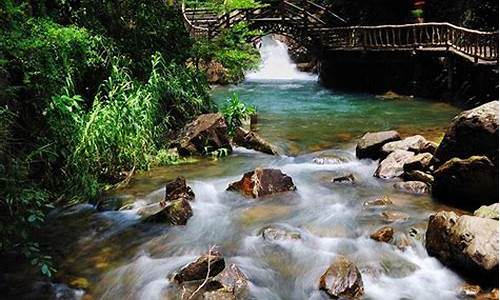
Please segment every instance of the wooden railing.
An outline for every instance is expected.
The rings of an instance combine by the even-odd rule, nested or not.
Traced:
[[[325,46],[332,50],[339,50],[343,49],[350,50],[399,50],[407,49],[444,50],[451,50],[471,58],[477,62],[480,60],[489,61],[498,61],[498,32],[483,32],[460,27],[447,23],[420,23],[417,24],[343,27],[331,28],[325,31]],[[335,37],[329,41],[328,36]]]
[[[207,8],[199,8],[187,10],[182,3],[182,10],[185,22],[191,34],[211,38],[217,36],[224,28],[228,28],[239,22],[244,21],[250,24],[278,22],[297,27],[301,33],[319,42],[318,46],[327,51],[348,50],[361,50],[365,51],[380,50],[406,50],[451,51],[477,63],[498,63],[498,32],[484,32],[460,27],[447,23],[424,23],[396,25],[337,27],[332,25],[346,21],[329,10],[309,0],[269,0],[265,6],[251,9],[236,10],[216,16]],[[203,26],[199,25],[201,21]]]

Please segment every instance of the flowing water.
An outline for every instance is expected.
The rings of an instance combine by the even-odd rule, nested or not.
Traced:
[[[89,282],[88,293],[97,299],[167,299],[172,286],[167,276],[215,244],[220,246],[228,263],[236,263],[249,279],[251,299],[326,299],[325,295],[318,291],[318,279],[336,255],[346,255],[361,269],[366,299],[455,299],[457,288],[463,281],[460,277],[427,255],[421,241],[408,235],[411,227],[423,232],[429,215],[442,207],[428,196],[416,196],[394,192],[391,184],[372,177],[377,165],[373,160],[357,160],[354,154],[355,140],[365,131],[396,129],[405,135],[419,133],[431,139],[439,139],[443,130],[458,110],[446,104],[407,98],[387,100],[366,94],[353,94],[327,90],[317,84],[315,75],[299,73],[286,54],[286,47],[279,42],[267,40],[262,47],[263,65],[260,70],[248,75],[248,80],[240,85],[215,89],[212,97],[220,103],[235,91],[247,102],[256,106],[259,117],[257,131],[280,148],[282,156],[271,156],[237,147],[231,156],[217,160],[203,160],[196,163],[155,169],[135,177],[129,187],[116,192],[114,196],[130,199],[135,203],[132,209],[122,211],[98,212],[88,204],[54,214],[52,235],[59,241],[61,259],[59,278],[67,282],[83,276]],[[196,196],[193,206],[193,216],[185,227],[141,223],[136,213],[138,208],[161,199],[164,192],[163,183],[180,175],[186,177]],[[225,190],[229,183],[238,180],[243,173],[257,167],[276,167],[292,177],[297,188],[297,192],[261,200],[251,200]],[[380,214],[385,211],[396,211],[410,214],[409,220],[391,223],[396,232],[396,246],[371,240],[369,234],[387,224]],[[300,233],[302,239],[271,242],[263,240],[257,233],[268,224],[279,224]],[[336,185],[330,182],[333,177],[353,173],[359,181],[353,185]],[[366,207],[362,203],[387,195],[394,203],[387,207]],[[323,158],[321,165],[315,158]]]

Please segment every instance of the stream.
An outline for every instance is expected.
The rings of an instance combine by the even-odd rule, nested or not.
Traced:
[[[232,155],[219,159],[205,159],[194,163],[158,168],[136,175],[127,187],[114,192],[109,196],[125,198],[134,204],[128,210],[99,212],[91,205],[81,205],[53,213],[51,217],[51,239],[57,240],[59,245],[54,246],[60,257],[58,279],[65,282],[85,280],[87,293],[95,299],[173,299],[168,276],[216,244],[223,250],[227,265],[234,262],[250,280],[250,299],[328,299],[326,295],[318,290],[318,280],[336,255],[345,255],[357,265],[361,272],[365,289],[365,299],[457,299],[457,290],[464,280],[435,259],[428,256],[421,241],[430,213],[447,207],[434,201],[428,195],[418,196],[396,192],[391,183],[372,177],[378,163],[371,160],[358,160],[354,154],[356,140],[366,131],[396,129],[403,135],[421,134],[431,140],[439,141],[452,118],[460,110],[447,104],[408,97],[390,100],[368,94],[357,94],[325,89],[318,84],[316,75],[299,72],[288,56],[286,46],[269,38],[264,40],[261,50],[263,60],[261,69],[248,75],[246,81],[236,86],[218,87],[213,90],[213,99],[221,105],[232,93],[238,93],[243,100],[257,108],[258,115],[257,132],[279,148],[282,155],[272,156],[237,147]],[[193,216],[185,226],[141,223],[137,214],[138,208],[160,200],[164,194],[164,182],[184,175],[196,196],[193,206]],[[251,200],[225,190],[229,183],[239,180],[243,173],[258,167],[277,168],[292,177],[297,189],[296,193],[259,200]],[[258,233],[265,225],[278,224],[300,233],[301,239],[269,242],[262,239]],[[396,245],[370,240],[370,234],[389,223],[394,229]],[[385,211],[403,212],[409,215],[409,220],[388,223],[380,214]],[[353,173],[359,181],[353,185],[333,184],[331,178]],[[363,202],[388,196],[394,204],[385,207],[369,207]],[[418,233],[415,238],[409,234],[411,228]],[[82,290],[76,295],[84,298]]]

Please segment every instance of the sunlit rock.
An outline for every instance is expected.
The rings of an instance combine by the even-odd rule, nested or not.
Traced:
[[[382,242],[388,242],[392,240],[394,233],[394,231],[392,227],[386,226],[377,230],[377,231],[370,235],[370,238],[377,241]]]
[[[343,256],[337,256],[334,261],[323,274],[320,278],[319,283],[319,289],[325,292],[331,299],[359,299],[363,296],[364,292],[362,277],[356,265]]]
[[[384,197],[366,201],[363,204],[363,206],[388,206],[393,204],[392,200],[387,196],[384,196]]]
[[[363,136],[358,142],[356,148],[356,157],[361,158],[359,159],[366,158],[377,159],[381,157],[382,154],[381,151],[383,145],[389,142],[400,140],[401,138],[398,132],[392,130],[390,131],[384,131],[371,133],[369,132],[363,135]]]
[[[277,169],[264,169],[258,168],[253,171],[248,172],[244,174],[242,179],[239,181],[231,183],[227,189],[229,191],[235,191],[247,196],[254,198],[264,197],[264,196],[296,190],[296,188],[291,177],[283,173]]]
[[[499,113],[498,109],[499,101],[493,101],[470,110],[464,111],[454,118],[444,137],[435,153],[435,158],[438,164],[442,164],[454,157],[465,159],[475,155],[488,157],[496,167],[498,165],[499,137],[498,125]]]
[[[420,153],[405,161],[403,168],[405,172],[407,172],[417,170],[424,171],[428,170],[431,165],[433,157],[433,155],[429,153]]]
[[[498,202],[499,193],[498,169],[486,156],[473,156],[467,159],[454,158],[448,161],[437,169],[434,173],[434,183],[432,187],[433,195],[440,199],[451,201],[454,203],[472,206],[478,206]]]
[[[384,144],[381,150],[383,157],[384,157],[397,150],[410,151],[416,153],[420,153],[422,148],[423,148],[427,141],[423,136],[419,135],[414,135],[416,136],[411,136],[399,141],[395,141]]]
[[[177,140],[173,143],[177,148],[179,154],[183,156],[192,155],[205,155],[210,152],[220,149],[225,149],[228,151],[232,151],[227,131],[227,126],[223,116],[218,113],[202,114],[184,127],[181,131]]]
[[[401,176],[404,172],[403,167],[406,161],[407,161],[414,156],[413,152],[402,150],[396,150],[391,153],[383,160],[380,163],[373,176],[385,179],[392,179]]]
[[[487,206],[482,206],[474,212],[474,216],[485,218],[489,218],[498,220],[499,218],[499,203],[494,203],[494,204]]]
[[[469,271],[466,273],[479,282],[498,282],[499,242],[499,224],[497,220],[464,215],[459,217],[453,212],[442,211],[430,216],[426,236],[426,248],[429,254],[436,257],[445,264],[454,268]]]

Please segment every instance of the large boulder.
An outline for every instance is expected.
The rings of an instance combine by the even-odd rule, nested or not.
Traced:
[[[483,204],[489,204],[498,202],[498,169],[486,156],[473,156],[467,159],[454,158],[448,161],[437,169],[434,173],[434,183],[432,189],[433,195],[438,198],[476,207]]]
[[[442,262],[447,265],[462,270],[467,271],[468,275],[481,282],[489,281],[498,282],[499,240],[498,221],[491,219],[464,215],[459,217],[453,212],[441,211],[429,217],[428,228],[426,234],[426,248],[429,254],[436,257]]]
[[[487,206],[482,206],[474,212],[474,216],[485,218],[489,218],[498,220],[499,218],[499,203],[494,203],[494,204]]]
[[[421,135],[414,135],[416,136],[411,136],[399,141],[395,141],[384,144],[381,150],[384,157],[397,150],[403,150],[418,153],[422,152],[422,150],[428,141]]]
[[[203,280],[207,277],[207,273],[209,272],[209,262],[210,264],[210,272],[208,277],[213,277],[217,275],[223,271],[225,267],[225,262],[224,258],[222,254],[219,250],[214,247],[212,247],[208,252],[200,256],[194,261],[181,268],[178,272],[174,274],[173,278],[177,283],[181,284],[184,282]]]
[[[435,153],[435,159],[439,165],[443,164],[450,159],[455,157],[463,159],[476,155],[482,156],[486,156],[498,167],[499,134],[498,127],[499,114],[498,109],[499,101],[493,101],[470,110],[463,112],[454,118],[443,139]]]
[[[325,292],[332,299],[360,299],[364,293],[364,289],[361,274],[356,265],[343,256],[337,256],[333,263],[329,267],[320,278],[319,283],[319,289]]]
[[[403,150],[396,150],[391,153],[383,160],[380,163],[373,176],[385,179],[390,179],[395,178],[401,176],[404,172],[403,168],[406,161],[407,161],[414,156],[414,153],[409,151]]]
[[[248,149],[251,149],[272,155],[277,155],[278,153],[277,149],[270,143],[261,137],[255,132],[246,130],[240,127],[235,129],[235,133],[233,138],[233,142],[237,145],[244,147]]]
[[[364,158],[379,159],[381,156],[381,150],[383,145],[389,142],[400,140],[401,138],[397,131],[392,130],[390,131],[386,131],[370,133],[370,132],[364,134],[362,138],[358,142],[356,148],[356,157],[360,158],[360,159]]]
[[[177,148],[179,154],[183,156],[194,155],[205,155],[210,152],[223,148],[232,151],[227,131],[227,126],[223,116],[218,113],[211,113],[198,116],[195,120],[186,125],[181,131],[177,140],[174,144]]]
[[[227,189],[229,191],[234,191],[239,192],[244,195],[256,198],[279,193],[296,190],[296,188],[291,177],[283,173],[277,169],[264,169],[258,168],[253,171],[248,172],[244,174],[242,179],[239,181],[231,183]]]

